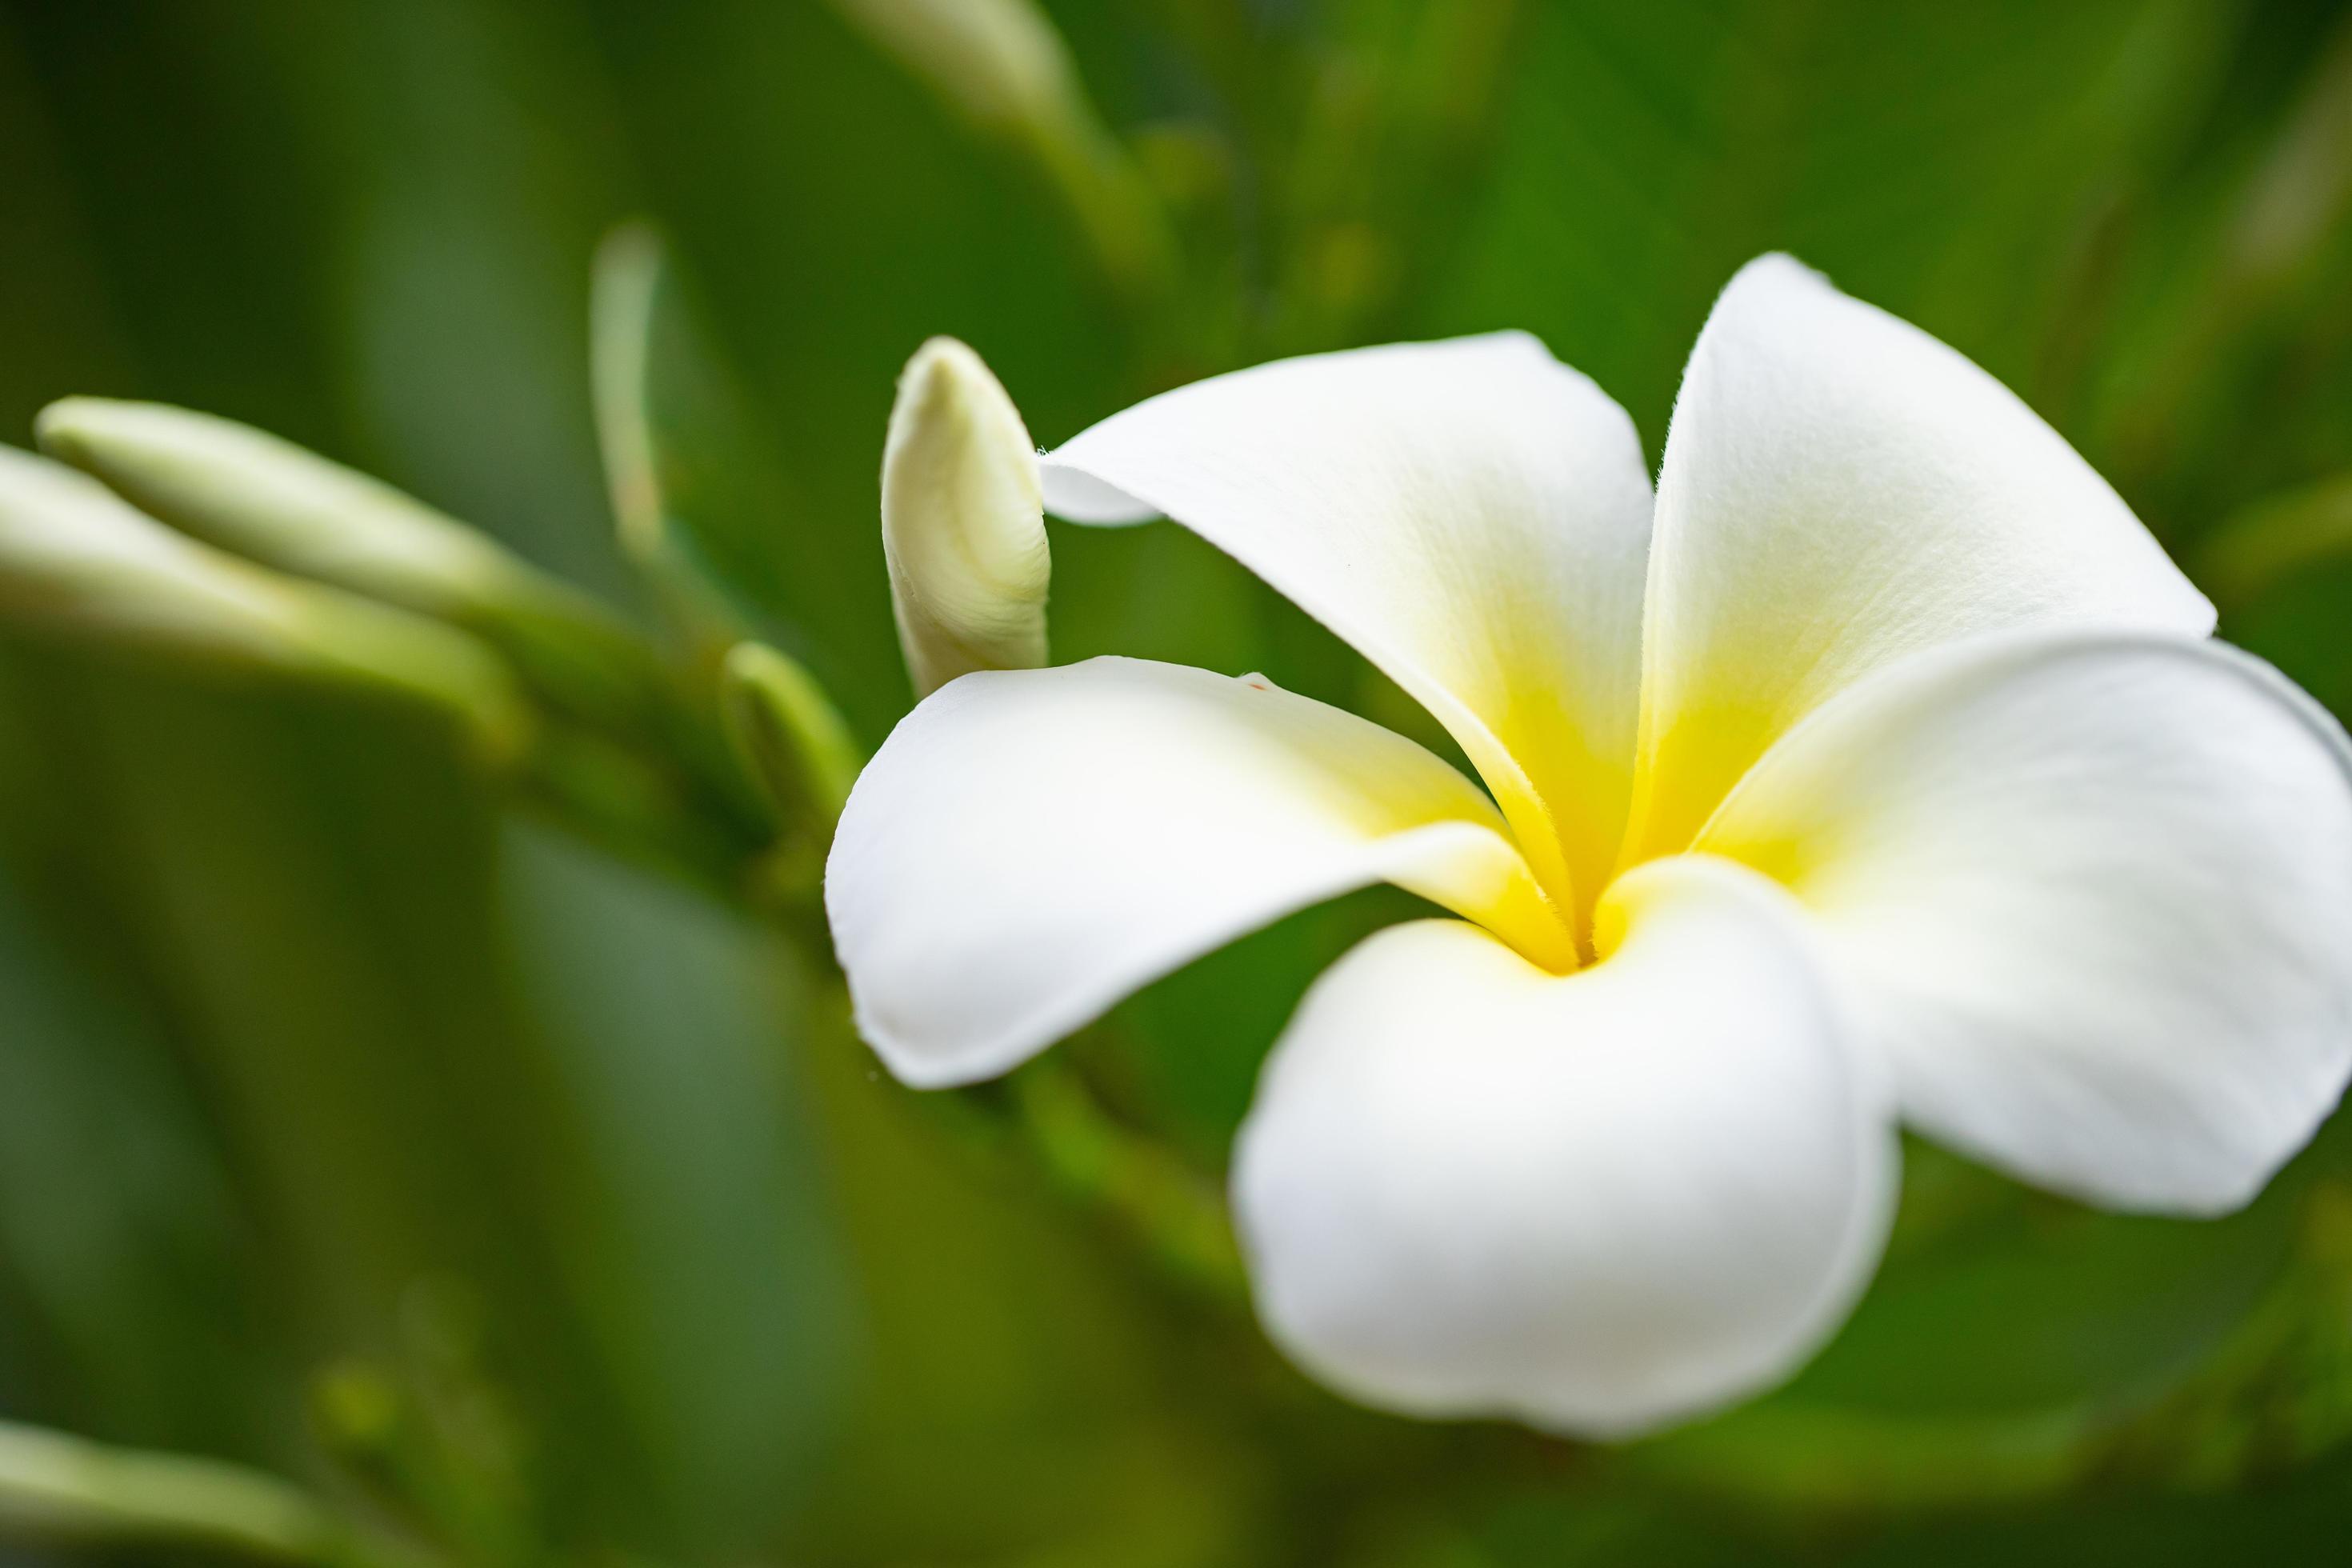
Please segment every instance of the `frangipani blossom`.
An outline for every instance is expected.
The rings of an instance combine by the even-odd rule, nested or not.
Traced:
[[[1151,398],[1039,459],[1045,510],[1080,523],[1173,518],[1231,553],[1359,648],[1445,724],[1486,788],[1393,732],[1258,680],[1128,659],[966,674],[918,706],[866,769],[845,811],[828,869],[827,905],[864,1037],[908,1084],[959,1084],[1003,1073],[1191,958],[1310,902],[1385,879],[1450,912],[1374,934],[1315,983],[1273,1052],[1237,1145],[1231,1194],[1265,1326],[1298,1363],[1361,1401],[1422,1415],[1508,1415],[1552,1430],[1619,1436],[1691,1416],[1782,1381],[1840,1324],[1875,1268],[1894,1205],[1900,1122],[2051,1190],[2127,1210],[2207,1215],[2241,1205],[2308,1139],[2352,1073],[2352,749],[2330,717],[2263,664],[2210,640],[2214,613],[2106,484],[2019,400],[1953,351],[1777,256],[1744,268],[1719,300],[1685,372],[1654,500],[1630,420],[1591,383],[1518,334],[1323,354],[1242,371]]]

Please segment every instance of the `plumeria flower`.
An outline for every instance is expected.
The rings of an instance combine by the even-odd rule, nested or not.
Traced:
[[[1268,1060],[1234,1160],[1231,1199],[1265,1329],[1311,1373],[1364,1403],[1429,1416],[1507,1415],[1564,1433],[1624,1436],[1692,1416],[1783,1381],[1847,1316],[1881,1255],[1898,1179],[1898,1122],[2043,1188],[2119,1210],[2205,1215],[2242,1205],[2328,1114],[2352,1069],[2352,749],[2329,716],[2266,665],[2209,639],[2215,613],[2106,484],[2023,403],[1953,351],[1778,256],[1739,272],[1702,331],[1681,387],[1654,496],[1629,417],[1590,382],[1518,333],[1312,355],[1218,377],[1145,401],[1034,461],[1012,408],[968,350],[934,344],[908,372],[886,463],[885,515],[909,649],[920,667],[959,672],[905,719],[856,786],[829,861],[827,907],[863,1035],[906,1083],[950,1086],[1002,1074],[1188,960],[1307,904],[1384,879],[1448,911],[1373,934],[1313,984]],[[1229,552],[1353,645],[1444,723],[1486,788],[1403,737],[1259,679],[1117,658],[1038,669],[1043,634],[1043,509],[1079,524],[1172,518]]]

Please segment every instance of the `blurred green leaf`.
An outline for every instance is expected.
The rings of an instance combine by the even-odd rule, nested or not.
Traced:
[[[2352,560],[2352,475],[2344,475],[2256,503],[2227,520],[2213,531],[2197,562],[2197,577],[2227,613],[2256,605],[2266,593],[2329,565]]]
[[[782,984],[771,948],[719,912],[540,833],[516,829],[503,835],[500,859],[520,983],[549,1034],[539,1117],[578,1131],[568,1160],[545,1172],[541,1216],[550,1225],[558,1264],[633,1420],[649,1475],[668,1510],[667,1534],[697,1552],[730,1556],[758,1549],[804,1488],[841,1395],[848,1326],[835,1245],[815,1204],[803,1107],[782,1057],[800,999]]]

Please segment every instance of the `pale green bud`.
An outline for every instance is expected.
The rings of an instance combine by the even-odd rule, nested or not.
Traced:
[[[82,473],[26,452],[0,446],[0,616],[16,626],[87,644],[149,652],[194,666],[367,689],[432,705],[466,724],[487,759],[501,763],[520,753],[532,724],[528,705],[504,662],[480,640],[448,626],[324,586],[284,577],[167,529]]]
[[[1046,660],[1045,605],[1051,572],[1035,449],[1010,398],[972,350],[950,338],[934,338],[916,353],[901,377],[888,430],[881,484],[882,524],[900,642],[918,697],[974,669],[1036,668]]]
[[[496,644],[526,677],[562,704],[596,718],[626,718],[644,710],[655,677],[648,656],[621,624],[588,596],[537,570],[490,538],[391,487],[263,431],[219,417],[163,405],[75,396],[49,405],[37,422],[39,442],[48,455],[93,475],[145,513],[194,538],[266,565],[454,623]]]
[[[727,654],[722,673],[722,710],[728,732],[740,761],[782,817],[808,809],[827,830],[837,817],[862,765],[861,755],[842,718],[817,680],[802,665],[774,648],[754,642],[742,642]]]
[[[1067,50],[1050,21],[1032,0],[835,0],[840,9],[875,41],[930,86],[961,115],[981,128],[1003,132],[1066,116],[1079,91]]]
[[[342,1557],[350,1532],[309,1496],[273,1476],[229,1463],[199,1458],[113,1447],[55,1431],[0,1422],[0,1521],[17,1532],[115,1544],[163,1542],[210,1548],[261,1561],[328,1562]]]

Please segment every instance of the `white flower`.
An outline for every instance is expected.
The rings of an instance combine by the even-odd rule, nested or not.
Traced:
[[[2315,1129],[2352,1072],[2352,752],[2334,721],[2265,665],[2209,640],[2214,613],[2107,486],[2018,399],[1951,350],[1777,256],[1744,268],[1719,300],[1685,373],[1654,504],[1635,433],[1619,407],[1524,335],[1388,347],[1285,361],[1177,390],[1108,419],[1040,461],[1046,510],[1082,523],[1172,517],[1229,552],[1360,649],[1444,722],[1493,798],[1408,740],[1266,684],[1129,659],[967,675],[906,719],[856,787],[829,863],[827,906],[865,1037],[907,1083],[952,1085],[1003,1073],[1158,975],[1304,904],[1385,878],[1454,912],[1375,934],[1315,984],[1270,1059],[1237,1148],[1232,1194],[1265,1327],[1304,1366],[1362,1401],[1426,1415],[1510,1415],[1554,1430],[1622,1436],[1691,1415],[1782,1380],[1837,1326],[1875,1268],[1895,1189],[1898,1121],[2042,1186],[2119,1209],[2205,1215],[2242,1205]]]

